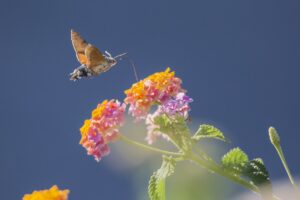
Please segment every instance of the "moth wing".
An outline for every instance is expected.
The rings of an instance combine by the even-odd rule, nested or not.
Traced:
[[[85,50],[88,45],[88,43],[76,32],[72,30],[71,31],[71,41],[76,54],[76,56],[79,62],[82,64],[86,65],[87,61],[87,58],[85,54]]]
[[[85,53],[87,60],[86,65],[87,67],[92,69],[92,68],[101,64],[103,64],[104,61],[105,63],[105,58],[101,52],[94,46],[90,44],[85,48]]]

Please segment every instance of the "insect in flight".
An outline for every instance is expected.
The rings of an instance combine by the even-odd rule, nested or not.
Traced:
[[[78,33],[72,30],[71,31],[71,39],[74,50],[75,50],[76,56],[81,65],[77,68],[71,73],[70,74],[70,80],[76,81],[77,80],[83,77],[97,76],[98,75],[109,70],[111,68],[116,65],[118,61],[122,59],[123,56],[127,54],[128,53],[125,53],[112,57],[111,54],[106,51],[105,50],[105,54],[102,54],[96,47],[91,44],[87,43]]]

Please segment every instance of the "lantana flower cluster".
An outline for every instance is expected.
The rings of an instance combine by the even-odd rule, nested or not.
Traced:
[[[88,155],[93,155],[96,161],[100,161],[101,157],[108,155],[110,151],[108,144],[113,141],[118,137],[119,131],[119,127],[123,124],[124,120],[124,114],[126,106],[125,104],[121,104],[118,100],[105,100],[97,106],[97,108],[93,110],[91,119],[85,120],[84,124],[80,130],[81,134],[81,138],[80,143],[87,151]]]
[[[35,191],[31,194],[25,194],[22,199],[23,200],[67,200],[68,198],[69,190],[59,190],[59,188],[55,185],[49,189],[37,191]]]
[[[140,81],[134,84],[133,84],[131,88],[125,91],[126,96],[125,100],[124,100],[126,104],[129,104],[129,113],[137,119],[145,119],[152,105],[157,104],[162,104],[183,90],[181,87],[182,80],[176,77],[175,78],[175,73],[170,71],[170,68],[168,68],[163,72],[155,73]]]
[[[155,122],[155,118],[162,115],[166,115],[171,118],[179,117],[184,119],[188,119],[188,113],[190,110],[189,104],[193,100],[186,95],[186,91],[181,86],[182,82],[180,78],[176,77],[174,72],[168,68],[164,71],[155,73],[138,82],[133,84],[131,88],[125,90],[126,96],[123,103],[113,100],[109,101],[105,100],[93,111],[91,119],[86,120],[80,130],[82,137],[80,143],[87,151],[89,155],[93,155],[97,162],[104,156],[108,155],[110,151],[108,144],[119,136],[119,127],[123,124],[124,118],[124,114],[127,104],[129,107],[129,113],[138,121],[144,119],[147,126],[148,132],[146,139],[149,144],[153,143],[160,134],[162,136],[168,140],[168,136],[160,131],[160,125]],[[156,106],[156,112],[150,113],[152,106]]]

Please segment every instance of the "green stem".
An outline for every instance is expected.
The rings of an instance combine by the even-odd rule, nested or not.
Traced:
[[[170,151],[163,150],[153,147],[137,142],[132,140],[128,138],[123,135],[120,135],[119,138],[124,141],[128,143],[142,148],[148,150],[167,155],[178,156],[182,156],[182,154],[174,152],[170,152]]]
[[[191,154],[187,156],[188,159],[209,170],[215,173],[225,177],[233,181],[256,193],[260,193],[260,190],[254,185],[229,172],[225,171],[217,165],[211,162],[208,162],[208,160],[203,160],[193,153],[191,153]]]
[[[180,148],[176,143],[170,136],[169,138],[171,143],[179,150],[180,150]]]
[[[194,162],[208,170],[212,172],[220,175],[227,178],[232,181],[254,192],[255,193],[260,194],[263,199],[264,197],[264,195],[263,194],[258,187],[243,179],[242,179],[234,174],[233,174],[229,172],[225,171],[219,166],[211,159],[207,159],[208,156],[204,153],[205,155],[205,160],[202,159],[198,157],[199,156],[193,153],[187,156],[187,160],[188,159]],[[281,199],[274,195],[272,195],[267,197],[267,199],[271,198],[275,200],[281,200]]]
[[[174,141],[172,137],[171,138],[169,134],[169,136],[170,140],[175,147],[179,150],[181,150],[180,146]],[[170,125],[172,128],[176,133],[177,134],[181,134],[177,132],[177,131],[173,125],[173,123],[170,124]],[[174,119],[170,118],[167,114],[166,117],[170,120],[174,122]]]
[[[274,145],[275,148],[281,160],[287,174],[289,178],[292,185],[293,185],[294,189],[297,193],[298,195],[300,194],[296,183],[294,180],[294,179],[291,173],[285,158],[284,154],[280,145]]]
[[[166,182],[165,184],[166,180],[163,180],[163,181],[162,185],[163,183],[162,188],[161,199],[159,200],[166,200],[166,193],[165,190],[166,192],[165,187]]]
[[[212,160],[211,159],[207,159],[208,157],[206,154],[205,159],[206,160],[204,160],[193,153],[184,156],[183,154],[169,151],[163,150],[143,144],[132,140],[128,138],[123,135],[120,135],[119,138],[125,142],[140,147],[144,149],[163,154],[168,155],[176,156],[178,158],[174,158],[178,161],[182,161],[186,159],[194,162],[208,170],[212,172],[220,175],[229,179],[233,181],[256,193],[260,193],[260,192],[259,188],[247,181],[242,179],[234,174],[233,174],[229,172],[225,171],[220,167]],[[274,197],[274,199],[279,199],[275,197]]]
[[[211,162],[214,162],[214,165],[215,163],[211,157],[206,154],[206,153],[202,151],[196,146],[194,146],[194,149],[195,151],[198,155],[200,157]]]

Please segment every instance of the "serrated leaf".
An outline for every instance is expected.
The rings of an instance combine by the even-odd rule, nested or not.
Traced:
[[[257,158],[252,160],[247,164],[247,165],[243,172],[244,175],[250,178],[253,183],[257,185],[268,184],[270,184],[270,181],[269,174],[261,158]]]
[[[156,172],[154,172],[152,176],[150,178],[148,188],[148,194],[150,199],[153,200],[159,200],[159,195],[158,197],[159,192],[157,190],[157,181]]]
[[[224,134],[218,129],[211,125],[204,124],[200,125],[198,130],[196,132],[192,138],[193,139],[197,141],[198,141],[204,138],[211,138],[218,139],[224,141],[226,141]]]
[[[165,200],[165,181],[167,177],[174,173],[176,162],[172,157],[163,156],[163,160],[161,168],[154,172],[152,176],[150,177],[148,189],[148,193],[150,200]]]
[[[244,170],[246,166],[249,161],[248,156],[239,148],[235,148],[231,150],[222,157],[222,164],[225,169],[231,170],[236,173],[239,174]]]

